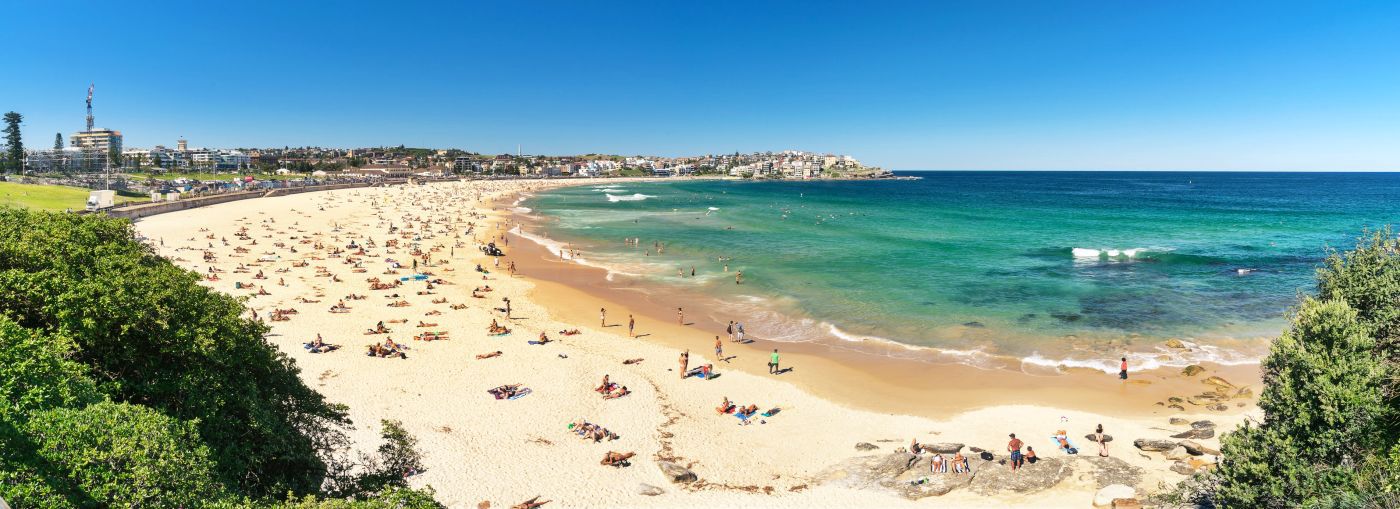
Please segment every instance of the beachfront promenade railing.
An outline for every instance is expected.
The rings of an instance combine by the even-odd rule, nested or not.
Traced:
[[[116,207],[106,210],[107,215],[127,218],[133,220],[148,216],[228,202],[249,199],[319,191],[372,186],[384,183],[383,181],[356,181],[348,182],[301,186],[294,186],[229,192],[161,202],[152,202]]]

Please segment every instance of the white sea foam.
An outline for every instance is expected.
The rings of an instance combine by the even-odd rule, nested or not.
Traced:
[[[631,195],[623,195],[605,194],[609,202],[634,201],[639,201],[654,197],[655,196],[638,193],[635,193]]]
[[[593,262],[580,256],[573,256],[563,243],[541,236],[526,232],[520,226],[516,226],[510,232],[546,248],[551,253],[557,254],[562,251],[564,260],[571,261],[579,264],[602,269],[607,272],[605,277],[606,281],[613,281],[616,276],[638,276],[638,274],[623,271],[605,264]]]
[[[711,211],[716,211],[721,210],[717,207],[708,207],[708,210]]]
[[[1077,259],[1098,259],[1102,258],[1117,259],[1131,259],[1148,250],[1144,248],[1116,249],[1113,248],[1101,249],[1074,247],[1071,251],[1072,256]]]
[[[512,208],[511,210],[518,213],[527,214],[533,211],[532,209],[527,207],[521,207],[517,206]]]

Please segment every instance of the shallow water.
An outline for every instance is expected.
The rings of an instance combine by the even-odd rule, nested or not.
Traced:
[[[928,172],[919,180],[848,182],[753,182],[674,180],[557,189],[525,200],[521,205],[544,219],[542,236],[583,248],[582,261],[612,269],[617,275],[699,291],[739,314],[762,318],[748,327],[774,339],[800,341],[818,335],[847,340],[878,338],[976,359],[986,352],[1016,358],[1031,364],[1079,364],[1103,368],[1119,350],[1140,350],[1145,360],[1161,357],[1155,345],[1167,337],[1187,338],[1199,346],[1182,363],[1201,359],[1245,363],[1257,357],[1265,337],[1276,335],[1299,291],[1310,291],[1314,271],[1330,246],[1347,248],[1361,231],[1400,219],[1400,174],[1343,173]],[[627,237],[641,238],[641,246],[625,246]],[[744,271],[744,285],[733,283],[736,271]]]

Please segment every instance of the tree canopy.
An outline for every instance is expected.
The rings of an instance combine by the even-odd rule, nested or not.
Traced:
[[[37,212],[0,207],[0,409],[0,495],[17,507],[193,506],[232,501],[260,505],[290,499],[298,504],[324,496],[367,501],[384,492],[419,501],[421,493],[405,491],[404,471],[422,469],[410,437],[395,423],[383,423],[386,444],[379,458],[346,459],[351,425],[343,407],[331,404],[300,380],[296,364],[263,338],[268,326],[245,317],[241,300],[198,285],[199,276],[175,266],[134,239],[129,221],[101,216]]]
[[[1400,507],[1400,410],[1397,406],[1397,336],[1400,332],[1400,241],[1390,229],[1366,233],[1351,252],[1330,254],[1317,275],[1317,296],[1304,298],[1293,314],[1290,329],[1274,341],[1261,366],[1264,384],[1259,403],[1264,417],[1222,437],[1222,460],[1216,470],[1200,475],[1177,491],[1187,500],[1203,506],[1246,507]]]

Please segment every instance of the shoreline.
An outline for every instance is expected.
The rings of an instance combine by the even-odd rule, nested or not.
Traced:
[[[1201,390],[1200,379],[1214,374],[1243,387],[1259,385],[1258,362],[1231,364],[1200,362],[1206,374],[1195,377],[1182,376],[1180,366],[1131,371],[1128,383],[1122,384],[1116,374],[1089,367],[1049,367],[1042,373],[894,355],[945,350],[887,341],[863,341],[855,345],[821,342],[766,341],[758,337],[752,344],[737,344],[724,335],[726,321],[715,318],[720,311],[685,300],[687,327],[676,326],[673,303],[661,304],[658,296],[672,289],[632,279],[622,283],[610,279],[608,268],[562,260],[540,241],[518,234],[516,226],[539,226],[537,220],[514,209],[526,198],[515,192],[490,204],[512,226],[507,232],[512,238],[507,257],[516,261],[521,276],[536,280],[532,297],[551,304],[547,307],[566,319],[583,323],[596,319],[597,307],[607,307],[610,317],[618,310],[633,310],[638,315],[640,332],[643,325],[656,332],[655,338],[671,347],[710,352],[715,334],[721,336],[725,350],[742,349],[750,359],[763,356],[776,347],[787,364],[809,367],[780,378],[824,397],[833,397],[846,404],[877,411],[936,417],[941,413],[966,411],[1004,404],[1034,404],[1052,401],[1084,411],[1102,411],[1106,406],[1144,416],[1166,415],[1176,411],[1156,404],[1174,396],[1185,397]],[[744,364],[716,366],[766,375],[762,361],[757,365]],[[979,379],[978,389],[946,387],[951,380]],[[1252,403],[1219,414],[1234,415],[1252,407]],[[580,305],[583,300],[597,305]],[[943,371],[934,376],[929,370]]]
[[[1228,430],[1251,406],[1220,413],[1189,405],[1179,412],[1156,407],[1148,398],[1169,386],[1198,392],[1208,387],[1195,378],[1136,372],[1128,385],[1096,372],[1047,377],[998,373],[969,367],[942,367],[935,373],[913,363],[866,362],[810,345],[781,344],[783,363],[797,369],[780,377],[766,374],[765,342],[744,346],[723,342],[730,364],[712,358],[713,332],[703,322],[681,328],[664,308],[654,318],[645,301],[624,293],[609,309],[609,324],[624,323],[628,308],[638,314],[640,339],[626,337],[625,328],[597,326],[599,300],[586,278],[602,278],[574,264],[551,264],[546,249],[513,237],[499,271],[475,246],[504,233],[511,200],[518,193],[559,184],[455,182],[426,185],[329,191],[217,205],[145,218],[135,225],[156,252],[201,275],[218,266],[222,279],[203,283],[216,290],[249,297],[246,306],[266,317],[274,308],[299,308],[287,321],[270,321],[269,341],[295,360],[305,382],[333,402],[346,404],[357,427],[350,436],[361,452],[378,445],[377,422],[396,419],[418,440],[427,470],[409,479],[415,487],[432,486],[447,507],[506,506],[539,494],[562,507],[691,507],[740,504],[745,507],[926,507],[932,504],[977,507],[1031,504],[1043,507],[1084,507],[1106,480],[1098,471],[1103,461],[1134,474],[1123,480],[1144,495],[1181,477],[1158,454],[1146,455],[1129,444],[1135,438],[1164,438],[1182,427],[1166,418],[1213,419]],[[864,470],[854,463],[901,457],[897,449],[911,440],[953,442],[999,451],[1008,432],[1020,433],[1048,459],[1029,474],[1062,465],[1078,475],[1052,479],[1027,492],[992,484],[958,488],[945,494],[909,494],[907,482],[854,484]],[[362,270],[328,251],[368,239],[418,244],[434,257],[424,269],[447,281],[428,295],[413,281],[400,290],[366,290],[366,279],[384,277],[387,258],[406,260],[408,248],[374,247]],[[1045,437],[1062,427],[1076,438],[1100,423],[1116,437],[1110,458],[1058,454]],[[368,357],[363,346],[384,336],[362,334],[376,322],[391,320],[391,337],[410,346],[407,359]],[[713,408],[723,397],[782,411],[747,426]],[[616,441],[584,442],[564,427],[580,418],[604,425],[621,436]],[[676,359],[680,348],[691,349],[691,367],[713,361],[720,376],[707,380],[678,377]],[[633,393],[608,401],[591,390],[606,373]],[[487,389],[518,382],[534,391],[518,401],[493,400]],[[414,321],[427,321],[450,337],[447,341],[413,342]],[[608,451],[636,452],[630,468],[600,467],[597,459]],[[660,464],[671,461],[694,473],[696,482],[672,482]],[[343,349],[314,355],[301,347],[319,334]],[[368,294],[367,300],[347,300],[348,314],[327,313],[327,307],[347,293]],[[985,461],[974,465],[988,480],[1007,473],[1003,465]],[[504,337],[488,335],[484,329],[491,320],[503,320],[515,333]],[[245,282],[264,269],[270,279],[254,281],[271,295],[251,296]],[[494,309],[510,298],[515,311],[509,320]],[[472,286],[491,285],[485,300],[470,297]],[[543,346],[526,343],[542,332],[555,341]],[[519,278],[504,272],[509,260],[517,262]],[[550,278],[578,278],[572,288]],[[200,250],[215,254],[213,262],[200,261]],[[248,228],[248,238],[234,238],[239,228]],[[497,358],[476,357],[491,351],[504,352]],[[1201,439],[1202,445],[1218,447],[1217,439]],[[581,335],[557,334],[577,327]],[[460,235],[473,223],[476,234]],[[488,274],[471,271],[481,263]],[[406,307],[385,306],[400,299]]]

